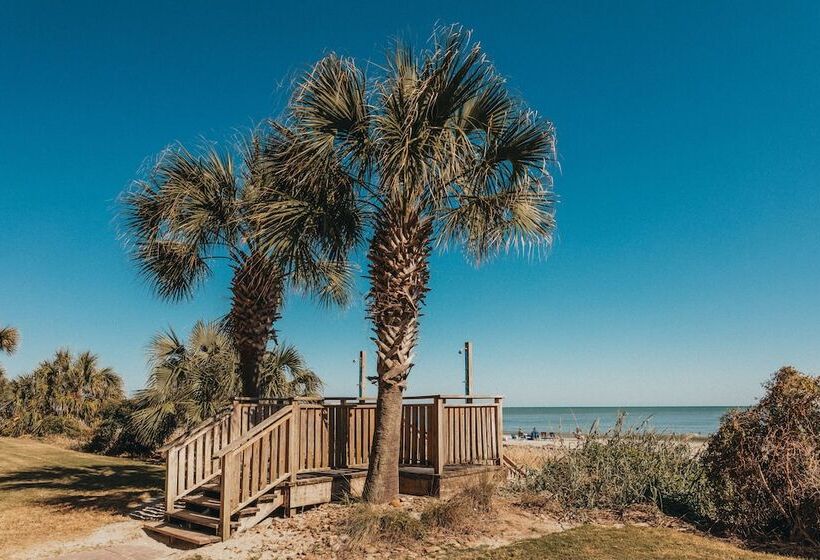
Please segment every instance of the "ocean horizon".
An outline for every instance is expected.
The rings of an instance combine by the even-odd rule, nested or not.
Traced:
[[[563,434],[575,433],[578,428],[582,432],[588,432],[596,423],[599,431],[603,432],[613,428],[620,414],[625,416],[625,426],[632,428],[644,427],[661,433],[678,434],[710,435],[717,430],[721,418],[728,410],[748,408],[744,406],[646,406],[602,407],[598,406],[560,407],[513,407],[505,406],[503,410],[503,428],[505,433],[515,433],[520,429],[529,434],[534,427],[539,432],[553,432]]]

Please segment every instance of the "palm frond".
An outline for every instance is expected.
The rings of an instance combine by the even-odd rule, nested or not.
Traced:
[[[0,351],[9,354],[14,353],[17,349],[20,340],[19,331],[13,327],[7,326],[5,327],[0,327]]]

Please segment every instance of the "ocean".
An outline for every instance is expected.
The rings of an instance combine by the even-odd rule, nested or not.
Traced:
[[[726,407],[704,406],[685,407],[681,406],[650,407],[504,407],[503,412],[504,433],[516,433],[520,427],[527,435],[534,428],[540,432],[573,433],[578,428],[587,433],[596,421],[601,432],[605,431],[613,427],[619,414],[625,414],[625,424],[629,427],[646,427],[662,433],[709,435],[717,430],[721,416],[730,409],[743,407]]]

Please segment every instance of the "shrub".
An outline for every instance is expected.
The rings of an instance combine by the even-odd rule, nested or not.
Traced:
[[[405,543],[422,538],[425,534],[425,529],[419,520],[406,511],[390,507],[385,508],[373,506],[366,504],[360,504],[353,507],[344,526],[344,531],[350,538],[350,544],[354,546],[367,542],[380,540],[396,544]]]
[[[145,442],[138,436],[131,420],[131,416],[136,406],[133,400],[126,400],[106,406],[100,413],[101,419],[92,434],[85,448],[87,452],[115,455],[145,456],[150,454],[156,446]]]
[[[492,498],[495,492],[495,487],[490,481],[485,481],[477,485],[466,488],[451,498],[445,501],[439,500],[430,503],[422,512],[420,518],[422,525],[426,527],[446,529],[451,530],[468,528],[475,524],[478,519],[493,511]]]
[[[712,490],[716,517],[732,531],[747,537],[778,537],[807,542],[817,542],[820,537],[820,378],[805,375],[791,367],[784,367],[775,373],[765,386],[766,393],[759,403],[747,410],[730,412],[723,418],[719,429],[710,439],[703,457],[704,469]]]
[[[655,504],[664,511],[697,515],[703,508],[703,477],[697,460],[687,442],[670,438],[645,429],[624,430],[622,416],[612,430],[604,434],[591,430],[586,441],[577,448],[567,449],[560,455],[546,459],[542,467],[532,471],[524,478],[512,483],[512,488],[532,497],[533,493],[544,495],[548,500],[570,514],[589,509],[623,510],[637,504]]]

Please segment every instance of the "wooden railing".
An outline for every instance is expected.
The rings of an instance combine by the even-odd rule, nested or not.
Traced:
[[[247,432],[243,438],[221,450],[216,457],[221,463],[221,493],[219,534],[226,538],[230,535],[232,516],[289,478],[293,480],[300,469],[301,463],[298,453],[301,439],[299,430],[305,418],[300,412],[300,403],[298,401],[280,408],[272,415]],[[305,417],[311,418],[312,412]]]
[[[246,400],[236,399],[232,406],[221,411],[192,430],[180,436],[159,450],[166,455],[166,511],[171,512],[175,510],[175,502],[216,477],[221,471],[219,461],[213,458],[225,447],[239,440],[255,426],[284,406],[288,401],[281,399],[264,400],[251,402]]]

